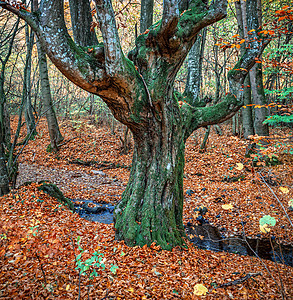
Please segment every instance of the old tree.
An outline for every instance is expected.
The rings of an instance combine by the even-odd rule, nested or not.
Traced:
[[[196,105],[198,101],[187,94],[182,95],[174,89],[174,80],[189,51],[196,40],[198,34],[201,29],[226,17],[227,0],[215,0],[210,3],[205,0],[192,0],[187,3],[182,3],[177,0],[164,0],[162,17],[160,21],[153,25],[136,39],[135,48],[126,55],[122,51],[111,0],[95,0],[97,14],[102,35],[104,42],[84,46],[73,41],[67,30],[64,18],[63,0],[43,0],[37,10],[29,12],[6,1],[0,1],[0,6],[14,13],[27,22],[35,32],[43,48],[51,60],[64,75],[81,88],[102,98],[111,110],[116,119],[127,126],[132,131],[135,145],[131,172],[128,184],[115,211],[115,222],[116,238],[124,240],[128,245],[149,245],[154,242],[166,250],[178,245],[184,245],[185,232],[182,221],[183,199],[184,146],[187,139],[193,131],[201,127],[221,122],[231,117],[242,106],[243,84],[248,71],[252,67],[268,41],[257,34],[259,29],[256,8],[256,0],[247,0],[247,26],[250,33],[247,50],[228,75],[230,91],[220,103],[209,107],[200,107]],[[73,21],[73,28],[77,30],[88,30],[84,23],[76,27]]]

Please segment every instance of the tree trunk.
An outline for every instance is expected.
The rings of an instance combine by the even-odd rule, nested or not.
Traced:
[[[58,123],[54,109],[52,101],[49,78],[48,74],[46,54],[42,49],[38,41],[37,40],[37,45],[39,64],[39,73],[41,81],[41,96],[46,116],[48,128],[50,138],[51,146],[54,151],[58,151],[58,145],[63,139],[62,135],[60,131]]]
[[[252,101],[256,106],[262,106],[266,104],[266,102],[263,84],[263,77],[262,68],[261,64],[255,64],[251,70],[250,69],[249,76],[251,85]],[[268,115],[268,111],[266,107],[256,107],[254,117],[254,130],[255,134],[262,136],[269,136],[269,129],[268,124],[263,124],[263,123]],[[259,25],[262,25],[261,20],[262,22],[261,1],[257,0],[257,5],[254,6],[254,9],[258,11],[256,13]],[[258,59],[260,60],[260,56]]]
[[[5,157],[3,147],[2,141],[3,143],[3,137],[1,133],[0,134],[0,196],[2,196],[8,193],[9,193],[9,184],[8,173],[7,168],[5,162]]]
[[[199,100],[200,93],[202,80],[202,67],[204,51],[206,38],[207,29],[205,27],[198,36],[196,41],[192,47],[189,53],[188,60],[188,72],[186,86],[184,94],[189,95],[193,98],[193,103],[196,104]]]
[[[204,137],[204,138],[200,147],[200,151],[201,153],[205,152],[206,148],[206,146],[210,132],[211,128],[211,125],[209,125],[206,130]]]
[[[254,135],[253,116],[252,112],[253,114],[251,103],[252,105],[251,96],[251,92],[249,76],[247,76],[244,82],[244,104],[245,108],[242,108],[242,116],[243,134],[245,139],[247,139],[249,135]]]
[[[32,30],[29,33],[29,28],[27,24],[25,28],[26,34],[26,47],[27,45],[26,61],[24,69],[23,95],[23,96],[25,100],[25,116],[27,131],[27,138],[29,139],[33,139],[36,134],[37,134],[35,120],[33,112],[33,109],[31,101],[31,76],[32,52],[34,41],[34,34]]]
[[[243,94],[244,92],[243,98],[245,108],[242,109],[242,117],[243,135],[246,140],[250,135],[254,135],[253,116],[252,112],[251,90],[251,86],[249,76],[247,76],[244,81]],[[236,15],[239,33],[241,39],[247,38],[247,32],[246,7],[246,2],[242,0],[240,1],[235,1]],[[242,56],[245,52],[245,48],[247,45],[247,43],[242,43],[241,48],[240,55]]]
[[[150,246],[154,241],[164,249],[170,249],[175,246],[184,244],[185,233],[182,221],[183,203],[183,181],[184,159],[184,144],[182,132],[165,127],[160,130],[156,127],[145,131],[140,134],[134,134],[134,152],[131,172],[128,184],[122,196],[122,200],[117,206],[114,213],[115,218],[116,238],[120,240],[125,240],[126,244],[132,246],[136,244],[142,246],[146,244]]]
[[[264,92],[263,81],[262,70],[260,65],[255,65],[251,70],[249,74],[250,75],[250,79],[253,99],[253,104],[262,106],[266,104],[266,101]],[[268,115],[268,112],[266,107],[257,108],[256,106],[255,110],[254,129],[256,134],[260,136],[268,136],[269,134],[269,129],[268,124],[263,124],[263,123]]]
[[[153,21],[153,11],[154,1],[152,0],[142,0],[141,3],[141,7],[140,26],[140,33],[142,33],[144,32],[152,25]]]
[[[72,28],[75,42],[81,46],[90,46],[97,45],[98,41],[94,30],[91,30],[91,25],[93,21],[91,13],[90,2],[89,0],[69,0],[71,20],[72,24]]]
[[[9,180],[8,171],[6,165],[6,160],[5,153],[3,145],[7,147],[8,152],[9,152],[11,143],[10,136],[10,127],[9,116],[7,115],[8,111],[6,109],[6,105],[4,89],[4,81],[2,81],[2,76],[0,76],[0,196],[4,195],[8,193],[9,193]],[[4,71],[2,75],[4,80]]]

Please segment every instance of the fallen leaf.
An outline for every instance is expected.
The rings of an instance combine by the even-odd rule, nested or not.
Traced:
[[[285,187],[281,187],[279,188],[281,192],[285,194],[289,193],[289,189]]]
[[[196,284],[194,287],[194,294],[198,296],[202,296],[207,295],[205,294],[209,291],[208,290],[204,285],[200,284]]]
[[[224,210],[228,210],[233,208],[233,205],[231,204],[226,204],[222,205],[222,207]]]
[[[261,232],[266,233],[270,232],[271,229],[270,229],[268,224],[263,224],[265,225],[259,225],[260,229]]]
[[[234,167],[238,170],[242,170],[244,167],[245,166],[241,163],[236,163],[237,167]]]

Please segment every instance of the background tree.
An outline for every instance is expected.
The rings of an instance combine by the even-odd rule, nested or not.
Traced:
[[[48,130],[50,138],[50,143],[51,147],[54,151],[58,151],[58,145],[63,139],[62,135],[60,131],[53,104],[51,93],[50,83],[49,79],[47,61],[46,55],[37,38],[38,65],[39,67],[39,73],[41,84],[41,96],[46,116],[48,126]],[[33,9],[35,12],[38,8],[38,4],[36,0],[34,0],[33,5]]]
[[[16,34],[18,30],[19,23],[19,19],[13,24],[8,23],[11,16],[3,16],[3,14],[0,14],[2,25],[2,29],[0,33],[0,61],[1,65],[0,74],[0,196],[1,196],[9,192],[9,173],[6,164],[9,153],[11,149],[11,143],[10,122],[9,111],[7,108],[7,103],[6,94],[4,88],[5,75],[7,64],[11,55],[14,41]]]
[[[82,88],[101,97],[109,107],[117,120],[129,127],[133,134],[134,142],[134,151],[132,167],[129,182],[115,211],[115,220],[116,238],[125,240],[128,245],[149,245],[155,242],[165,249],[184,244],[185,234],[182,221],[183,194],[184,143],[193,131],[201,127],[219,123],[229,118],[239,110],[243,103],[243,94],[242,87],[247,73],[255,63],[255,58],[259,56],[267,42],[263,39],[259,40],[257,33],[259,27],[253,0],[247,0],[247,20],[249,30],[253,29],[249,47],[229,75],[230,91],[222,101],[211,107],[193,107],[193,99],[183,96],[174,90],[175,77],[196,39],[197,34],[205,27],[218,21],[226,16],[227,1],[216,0],[210,5],[205,1],[198,0],[190,1],[188,8],[185,12],[180,12],[177,0],[164,0],[162,19],[137,38],[135,48],[128,54],[129,60],[123,55],[111,1],[96,0],[96,9],[104,44],[84,48],[74,43],[67,31],[64,19],[63,1],[59,0],[52,1],[43,0],[38,12],[33,14],[21,9],[17,9],[2,1],[0,5],[25,19],[37,34],[42,46],[52,61],[65,76]]]
[[[251,89],[249,76],[247,76],[245,80],[243,90],[244,88],[244,103],[245,107],[242,111],[242,117],[243,131],[244,139],[251,135],[254,135],[253,116],[252,112]],[[246,4],[242,1],[235,1],[236,17],[238,26],[238,30],[239,34],[241,40],[244,40],[247,35],[247,30],[246,13]],[[246,43],[242,43],[240,50],[240,55],[243,55],[245,52]],[[246,36],[245,32],[246,30]]]
[[[31,82],[32,57],[32,53],[34,44],[34,38],[35,36],[33,31],[27,24],[25,27],[26,55],[26,58],[24,70],[23,91],[23,98],[25,110],[24,111],[25,118],[27,130],[27,139],[33,139],[37,133],[36,129],[35,118],[33,111],[31,96],[31,91],[32,87]]]

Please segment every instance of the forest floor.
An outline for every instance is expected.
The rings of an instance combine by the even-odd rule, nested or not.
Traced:
[[[58,153],[47,153],[46,148],[49,142],[45,123],[43,119],[38,126],[38,135],[25,148],[19,159],[20,164],[17,188],[1,199],[0,208],[0,299],[76,299],[79,295],[83,299],[118,299],[198,299],[201,292],[208,299],[282,299],[281,290],[287,299],[293,299],[293,267],[254,257],[199,249],[188,241],[188,249],[175,248],[171,251],[164,251],[155,246],[129,248],[122,242],[115,241],[113,225],[87,221],[60,205],[57,200],[38,190],[38,181],[47,180],[56,184],[69,199],[91,199],[98,202],[117,203],[127,183],[130,170],[132,153],[121,155],[121,144],[119,127],[113,135],[108,128],[96,126],[87,120],[76,123],[67,121],[59,124],[65,139]],[[293,154],[284,154],[285,142],[290,130],[273,130],[280,147],[269,147],[268,154],[276,152],[282,164],[274,166],[266,166],[261,162],[253,168],[252,160],[244,157],[248,142],[231,135],[224,125],[224,136],[218,136],[212,130],[205,153],[200,153],[199,145],[204,133],[203,129],[189,139],[186,145],[186,160],[184,176],[184,206],[183,221],[186,226],[198,224],[198,213],[193,210],[204,205],[208,210],[204,217],[227,237],[244,235],[248,238],[271,239],[285,245],[293,245],[292,228],[286,214],[293,220],[293,212],[289,210],[289,200],[293,198]],[[75,261],[81,251],[83,261],[97,251],[101,253],[106,268],[91,279],[86,275],[79,276]],[[261,233],[258,222],[264,215],[270,215],[278,221],[269,233]],[[118,265],[116,272],[109,271],[112,265]],[[23,185],[28,182],[34,182],[29,185]]]

